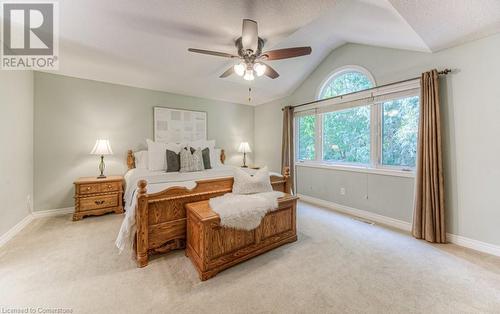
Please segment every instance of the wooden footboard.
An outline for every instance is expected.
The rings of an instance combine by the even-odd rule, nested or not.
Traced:
[[[186,243],[186,204],[205,200],[228,193],[232,191],[233,181],[232,177],[226,178],[202,180],[196,182],[196,186],[192,189],[188,189],[184,187],[172,187],[158,193],[150,194],[147,193],[147,182],[143,180],[138,182],[139,191],[136,212],[136,223],[137,229],[134,246],[137,263],[138,267],[143,267],[147,265],[149,256],[156,253],[165,253],[177,249],[181,249],[185,248]],[[271,176],[270,179],[274,190],[290,193],[289,168],[284,168],[283,177]]]

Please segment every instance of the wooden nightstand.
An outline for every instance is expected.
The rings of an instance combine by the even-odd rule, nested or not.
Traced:
[[[73,221],[81,220],[83,217],[91,215],[101,215],[110,212],[123,213],[123,176],[109,176],[104,179],[98,179],[95,177],[84,177],[80,178],[74,182],[75,190],[75,211],[73,217]]]

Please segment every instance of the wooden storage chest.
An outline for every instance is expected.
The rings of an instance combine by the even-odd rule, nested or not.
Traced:
[[[206,280],[214,276],[219,272],[232,266],[287,243],[297,241],[296,226],[296,209],[297,197],[287,194],[278,200],[279,206],[277,210],[268,213],[262,220],[260,226],[253,230],[249,231],[221,227],[219,215],[210,209],[208,200],[186,204],[187,216],[187,242],[186,255],[191,259],[197,270],[201,280]]]

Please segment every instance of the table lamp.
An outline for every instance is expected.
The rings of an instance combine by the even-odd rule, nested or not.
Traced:
[[[238,152],[243,153],[243,166],[241,166],[245,168],[247,167],[246,162],[246,153],[252,152],[251,151],[251,149],[248,143],[249,142],[242,142],[239,147],[238,150]]]
[[[107,178],[104,174],[105,165],[104,160],[104,155],[109,155],[113,154],[109,142],[109,140],[105,139],[98,139],[95,144],[95,145],[90,154],[95,155],[100,155],[101,160],[99,165],[100,175],[96,178],[101,179]]]

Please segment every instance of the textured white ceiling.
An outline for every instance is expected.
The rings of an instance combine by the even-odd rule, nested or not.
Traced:
[[[433,52],[454,46],[500,32],[500,0],[389,0],[392,5],[420,36],[429,48]]]
[[[332,49],[349,42],[428,52],[489,33],[498,31],[499,17],[498,0],[253,0],[170,0],[166,1],[108,0],[74,0],[60,2],[60,67],[59,74],[239,103],[247,103],[248,87],[252,87],[253,105],[269,101],[289,94],[309,75]],[[241,22],[243,18],[251,18],[259,22],[259,35],[266,40],[265,50],[298,46],[311,46],[313,51],[310,56],[269,62],[282,76],[274,80],[262,76],[251,83],[234,76],[222,80],[217,77],[233,63],[227,59],[190,53],[186,49],[191,47],[235,53],[234,40],[241,35]]]

